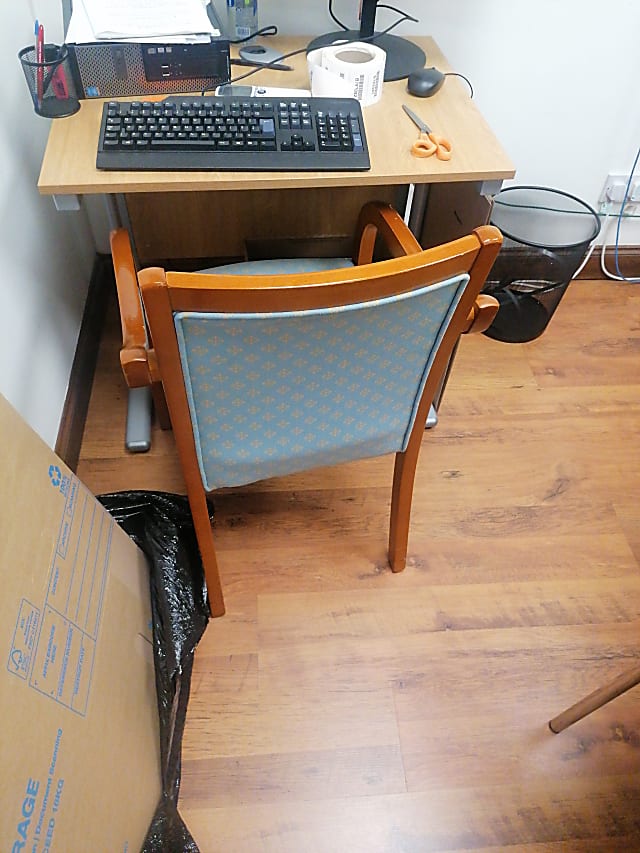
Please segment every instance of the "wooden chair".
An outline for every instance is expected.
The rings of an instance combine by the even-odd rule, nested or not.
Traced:
[[[150,389],[157,420],[162,429],[169,429],[171,425],[161,382],[152,380],[149,368],[149,353],[152,349],[144,316],[137,276],[137,272],[129,235],[126,229],[121,228],[111,232],[110,241],[118,301],[122,331],[122,345],[120,351],[120,363],[127,386],[132,391]]]
[[[389,533],[389,561],[394,573],[405,567],[414,475],[429,407],[461,332],[485,330],[494,318],[498,302],[480,291],[501,245],[500,231],[489,225],[444,246],[423,251],[399,215],[385,203],[370,203],[363,207],[356,230],[353,265],[316,272],[248,275],[244,266],[206,273],[183,273],[148,267],[137,275],[154,347],[145,353],[151,381],[163,384],[205,571],[213,616],[225,613],[206,496],[219,487],[241,485],[267,478],[360,458],[395,453]],[[391,258],[372,261],[378,237]]]
[[[549,727],[553,733],[559,733],[568,727],[640,683],[640,664],[635,666],[604,686],[594,691],[549,721]]]

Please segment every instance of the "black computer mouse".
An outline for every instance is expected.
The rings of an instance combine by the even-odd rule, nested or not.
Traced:
[[[408,78],[407,85],[407,89],[410,94],[420,97],[430,97],[440,90],[445,80],[445,75],[434,67],[430,67],[417,70],[411,73]]]

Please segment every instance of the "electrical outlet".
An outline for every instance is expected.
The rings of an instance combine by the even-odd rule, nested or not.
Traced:
[[[624,199],[627,186],[629,179],[629,174],[617,173],[610,173],[607,177],[600,195],[599,204],[617,205],[621,205]],[[632,195],[636,196],[632,201],[640,201],[640,181],[632,182],[629,194],[629,201]]]

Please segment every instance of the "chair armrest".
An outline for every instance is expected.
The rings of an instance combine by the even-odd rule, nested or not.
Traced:
[[[128,386],[132,388],[148,386],[151,381],[149,373],[147,354],[148,341],[135,265],[128,232],[124,228],[111,231],[110,240],[122,331],[122,346],[120,352],[120,360],[124,376]]]
[[[380,236],[392,258],[400,257],[421,252],[422,248],[400,215],[388,204],[380,202],[368,202],[361,210],[356,228],[353,260],[356,265],[371,263],[373,259],[373,255],[377,236]]]
[[[469,333],[484,332],[491,325],[497,313],[499,306],[497,299],[490,295],[481,293],[478,296],[468,315],[466,325],[462,332],[465,334]]]

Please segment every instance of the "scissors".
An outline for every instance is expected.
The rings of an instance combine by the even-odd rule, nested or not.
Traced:
[[[420,130],[420,136],[413,144],[411,150],[412,154],[417,157],[428,157],[435,154],[438,160],[447,161],[451,158],[452,150],[451,143],[446,138],[435,135],[426,123],[421,120],[410,108],[403,104],[403,109]]]

